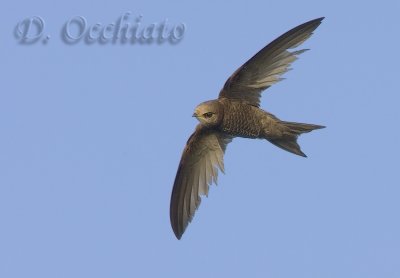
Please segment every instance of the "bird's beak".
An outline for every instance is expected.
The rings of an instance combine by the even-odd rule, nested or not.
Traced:
[[[198,117],[197,113],[193,113],[192,117],[196,117],[197,118]]]

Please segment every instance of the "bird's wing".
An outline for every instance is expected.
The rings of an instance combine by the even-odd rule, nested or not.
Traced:
[[[207,129],[199,125],[189,139],[183,152],[175,179],[171,198],[170,209],[170,219],[172,228],[177,238],[180,239],[188,224],[192,219],[196,210],[200,204],[202,195],[208,195],[208,188],[213,182],[217,184],[218,167],[223,173],[224,169],[223,156],[227,145],[233,138],[216,131]]]
[[[313,31],[320,25],[324,17],[321,17],[302,24],[285,33],[270,43],[262,49],[238,69],[229,77],[219,95],[219,98],[239,99],[255,106],[259,106],[261,94],[261,92],[282,79],[280,76],[289,70],[290,64],[297,59],[297,56],[308,49],[304,49],[290,52],[289,49],[295,48],[301,44],[311,36]]]

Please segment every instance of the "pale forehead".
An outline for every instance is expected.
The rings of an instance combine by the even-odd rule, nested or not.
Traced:
[[[204,102],[200,104],[196,107],[196,111],[197,110],[212,109],[215,105],[214,101],[208,101]]]

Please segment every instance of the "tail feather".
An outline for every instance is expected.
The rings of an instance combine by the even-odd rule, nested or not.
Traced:
[[[304,157],[307,157],[307,155],[302,152],[300,148],[300,147],[296,141],[297,138],[293,139],[295,140],[281,139],[268,139],[269,141],[270,142],[276,146],[294,154]]]
[[[307,133],[311,131],[316,129],[320,129],[325,128],[325,126],[319,125],[310,124],[291,122],[281,121],[280,123],[284,125],[290,129],[291,131],[292,132],[298,135],[299,135],[303,133]]]
[[[297,140],[298,136],[303,133],[307,133],[313,130],[325,128],[325,126],[310,124],[290,122],[281,121],[280,123],[284,125],[284,126],[288,128],[288,132],[285,132],[281,138],[274,138],[268,139],[271,143],[287,151],[295,154],[300,156],[307,157],[301,150],[300,146],[298,145]]]

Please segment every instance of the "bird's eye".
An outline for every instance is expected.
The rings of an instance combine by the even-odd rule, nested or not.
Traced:
[[[206,112],[208,113],[204,113],[203,115],[205,118],[209,118],[214,114],[211,112]]]

